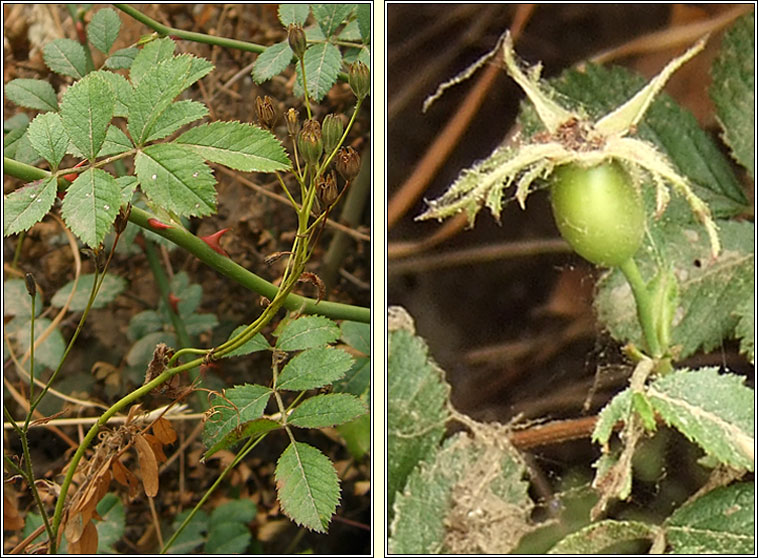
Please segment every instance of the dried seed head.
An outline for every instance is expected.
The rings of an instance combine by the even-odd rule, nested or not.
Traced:
[[[304,122],[303,127],[297,138],[297,147],[306,162],[312,164],[316,164],[319,160],[323,151],[323,144],[320,124],[317,120],[309,119]]]
[[[286,121],[288,133],[291,137],[296,137],[300,129],[299,113],[296,109],[290,108],[286,114]]]
[[[258,121],[261,127],[270,130],[272,130],[278,118],[278,113],[270,96],[267,95],[262,98],[258,95],[255,102]]]
[[[340,148],[336,157],[336,169],[347,182],[352,181],[358,174],[360,170],[360,155],[350,146]]]
[[[118,214],[114,223],[114,227],[117,233],[118,234],[122,234],[128,224],[129,217],[131,212],[131,202],[124,207],[121,208]]]
[[[320,177],[317,183],[317,196],[322,212],[324,211],[336,201],[338,194],[336,179],[333,171],[321,177]]]
[[[348,77],[348,82],[353,92],[358,99],[363,99],[369,94],[371,86],[370,77],[370,70],[363,62],[357,61],[350,66]]]
[[[307,43],[305,33],[303,28],[301,25],[293,23],[288,26],[288,42],[291,49],[298,59],[302,58],[307,47]]]
[[[344,125],[342,120],[338,115],[328,114],[324,119],[322,125],[322,134],[325,153],[330,154],[339,143],[343,133]]]

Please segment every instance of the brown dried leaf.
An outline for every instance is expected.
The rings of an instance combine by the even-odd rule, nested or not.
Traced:
[[[68,552],[71,554],[95,554],[98,546],[98,533],[93,521],[89,520],[86,524],[80,537],[77,541],[68,541]]]
[[[139,488],[139,481],[134,473],[127,468],[120,460],[114,458],[112,465],[112,470],[114,479],[121,484],[128,487],[128,493],[130,498],[135,496]]]
[[[163,445],[158,438],[150,434],[144,434],[145,439],[149,442],[150,446],[154,453],[157,461],[159,464],[167,461],[167,457],[163,450]]]
[[[3,531],[15,531],[23,528],[25,523],[18,510],[16,492],[6,487],[3,492]]]
[[[159,488],[158,469],[158,464],[154,453],[149,442],[146,440],[144,435],[139,435],[135,437],[135,446],[137,450],[139,463],[145,494],[149,497],[156,497]]]
[[[152,426],[153,433],[162,444],[171,444],[175,442],[177,438],[177,434],[169,420],[162,417],[160,417]]]
[[[314,273],[310,272],[303,272],[299,278],[297,282],[307,282],[312,284],[316,286],[318,290],[318,294],[317,303],[321,301],[325,297],[326,293],[326,288],[324,283],[319,276]]]

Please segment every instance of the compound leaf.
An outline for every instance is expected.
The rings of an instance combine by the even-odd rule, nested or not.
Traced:
[[[739,19],[724,36],[720,51],[712,67],[712,81],[709,93],[715,105],[718,119],[723,129],[723,138],[732,150],[734,158],[749,171],[751,177],[755,177],[754,158],[755,123],[754,60],[755,50],[754,25],[755,15],[752,11]]]
[[[227,357],[240,356],[263,350],[270,350],[271,347],[266,339],[261,333],[258,333],[236,349],[226,355]],[[238,327],[230,334],[229,339],[230,340],[238,335],[249,326],[242,325]]]
[[[272,133],[251,124],[219,121],[201,125],[190,129],[177,138],[176,143],[182,145],[196,153],[206,160],[222,164],[231,168],[247,172],[270,172],[289,169],[291,164],[282,145]]]
[[[733,467],[754,470],[754,425],[755,399],[754,391],[744,385],[744,377],[731,374],[719,374],[718,368],[704,368],[697,370],[679,370],[657,379],[647,389],[646,393],[655,411],[669,424],[674,426],[688,438],[702,447],[708,454]]]
[[[295,442],[289,445],[279,458],[275,472],[278,496],[283,512],[296,523],[316,532],[325,532],[336,509],[340,494],[339,481],[335,470],[329,459],[317,449],[305,443]]]
[[[63,124],[73,144],[87,159],[94,161],[105,140],[107,129],[114,113],[115,98],[112,88],[102,77],[96,74],[92,74],[78,81],[67,90],[62,99],[60,110]]]
[[[122,75],[109,71],[100,70],[92,73],[89,75],[96,75],[104,79],[111,87],[115,96],[115,103],[113,116],[120,117],[128,117],[128,109],[133,92],[132,86]]]
[[[714,489],[699,498],[680,507],[667,519],[664,526],[667,541],[671,553],[684,555],[721,554],[743,554],[748,555],[754,553],[754,483],[742,482]]]
[[[297,391],[317,388],[330,384],[343,377],[353,364],[353,357],[343,350],[331,347],[320,347],[306,350],[291,359],[282,370],[278,378],[277,389],[284,390],[293,390]]]
[[[216,397],[211,401],[215,411],[205,423],[203,434],[203,440],[207,447],[220,440],[230,432],[245,422],[256,420],[262,416],[271,395],[271,389],[265,386],[253,384],[247,384],[226,390],[223,397]]]
[[[314,4],[310,6],[313,14],[321,29],[326,37],[331,37],[339,26],[340,26],[351,12],[355,6],[354,4]]]
[[[247,499],[240,499],[227,502],[214,509],[210,518],[208,538],[204,547],[205,553],[223,555],[241,554],[245,552],[252,538],[248,524],[254,519],[257,509],[255,503]]]
[[[83,46],[75,40],[66,38],[61,38],[48,43],[43,50],[43,57],[46,64],[51,70],[59,74],[73,77],[77,79],[83,78],[87,73],[87,66],[85,50]]]
[[[52,176],[26,185],[5,196],[3,203],[3,232],[4,236],[27,230],[42,219],[51,208],[55,200],[57,189],[57,180]]]
[[[336,81],[340,68],[342,60],[339,49],[331,43],[323,43],[313,45],[307,49],[303,57],[308,85],[308,96],[318,102],[323,99]],[[296,67],[297,79],[294,93],[298,95],[303,95],[301,67],[298,63]]]
[[[118,36],[121,23],[119,16],[112,8],[104,8],[96,12],[87,26],[87,34],[89,42],[100,51],[107,54]]]
[[[59,364],[65,350],[66,343],[58,327],[52,329],[51,333],[39,346],[35,347],[35,370],[39,364],[41,368],[45,367],[55,369]],[[31,329],[30,319],[16,319],[6,326],[8,335],[13,337],[18,344],[18,352],[25,353],[30,349]],[[35,321],[35,343],[38,339],[39,334],[47,329],[53,323],[48,318],[38,317]]]
[[[334,321],[322,316],[313,315],[299,318],[288,322],[279,333],[276,345],[277,349],[284,351],[292,351],[324,346],[338,339],[340,334],[339,328]]]
[[[88,246],[95,248],[102,242],[110,227],[119,211],[121,203],[121,190],[114,177],[101,169],[91,168],[79,175],[68,189],[62,205],[62,217],[71,230]]]
[[[160,207],[172,211],[181,216],[202,216],[215,212],[215,180],[210,169],[198,155],[180,146],[172,144],[157,144],[149,146],[138,152],[135,158],[135,170],[143,192]]]
[[[119,128],[113,125],[108,127],[105,140],[98,154],[98,157],[103,157],[118,154],[127,151],[133,147],[131,141],[125,133]]]
[[[331,393],[318,395],[308,398],[292,411],[287,422],[291,425],[303,428],[324,428],[348,422],[366,413],[368,409],[360,399],[350,394],[342,393]]]
[[[97,296],[92,304],[92,308],[101,308],[112,302],[126,287],[127,281],[122,277],[108,273],[103,277],[103,281]],[[76,287],[76,291],[70,302],[69,311],[83,311],[87,306],[93,286],[95,278],[95,274],[85,274],[80,276]],[[51,300],[52,305],[58,307],[63,307],[71,292],[74,287],[74,280],[72,280],[57,291]]]
[[[58,111],[58,106],[57,97],[52,85],[48,82],[43,80],[18,78],[11,81],[5,86],[5,91],[7,98],[22,107],[45,111]]]
[[[303,25],[308,17],[310,10],[309,4],[280,4],[278,8],[278,16],[280,21],[285,28],[290,24],[298,24]]]
[[[40,114],[29,124],[28,133],[29,141],[40,156],[47,160],[54,171],[57,170],[59,163],[65,155],[68,146],[69,140],[63,125],[60,115],[54,112]]]
[[[253,66],[252,75],[254,81],[259,84],[282,72],[289,64],[293,57],[293,53],[287,40],[272,45],[264,50],[257,58]]]

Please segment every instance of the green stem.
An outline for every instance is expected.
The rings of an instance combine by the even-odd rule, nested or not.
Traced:
[[[129,219],[133,223],[167,239],[188,251],[212,268],[249,289],[270,299],[274,298],[279,289],[274,285],[255,275],[230,259],[215,252],[202,240],[181,227],[175,226],[171,228],[156,230],[148,224],[148,220],[156,216],[133,206]],[[370,324],[370,309],[356,306],[326,301],[321,302],[291,293],[284,302],[284,307],[290,310],[299,310],[306,313],[323,315],[332,319],[350,320]],[[48,171],[4,157],[4,173],[26,181],[38,180],[50,176]]]
[[[646,341],[648,350],[653,358],[661,358],[662,353],[658,337],[655,326],[655,318],[652,298],[647,289],[646,285],[634,260],[631,256],[627,261],[620,265],[619,268],[625,276],[630,285],[634,297],[636,302],[638,318],[641,327]]]

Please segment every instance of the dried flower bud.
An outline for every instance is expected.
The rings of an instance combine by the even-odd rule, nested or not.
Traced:
[[[306,36],[303,28],[301,25],[292,23],[288,27],[288,42],[291,49],[298,59],[302,58],[307,47]]]
[[[344,125],[340,117],[333,114],[328,114],[324,119],[322,125],[322,133],[324,149],[325,153],[330,154],[339,143],[343,133]]]
[[[336,201],[338,194],[336,179],[333,171],[319,178],[316,185],[317,189],[316,193],[322,212],[324,211]]]
[[[348,78],[348,82],[353,92],[358,99],[363,99],[369,94],[371,86],[370,77],[370,70],[363,62],[357,61],[350,66]]]
[[[131,212],[131,202],[124,207],[121,208],[115,220],[114,225],[115,230],[117,234],[122,234],[128,224],[128,220]]]
[[[303,127],[297,138],[297,147],[303,158],[308,164],[316,164],[321,156],[323,149],[323,144],[320,124],[317,120],[309,119],[304,122]]]
[[[34,298],[36,294],[36,282],[32,273],[25,273],[25,280],[26,288],[30,296]]]
[[[271,131],[278,118],[278,113],[270,96],[267,95],[262,98],[258,95],[255,102],[258,121],[261,127],[262,127]]]
[[[336,157],[336,168],[340,175],[348,182],[353,180],[358,174],[360,170],[360,155],[350,146],[340,148]]]
[[[296,109],[290,108],[286,114],[286,121],[288,133],[291,137],[296,137],[300,129],[299,113]]]

